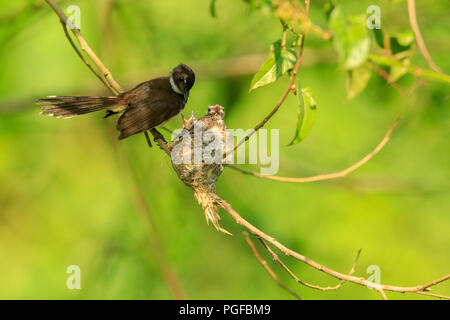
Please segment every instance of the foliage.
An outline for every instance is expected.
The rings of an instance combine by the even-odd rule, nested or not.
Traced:
[[[369,32],[371,46],[365,62],[357,68],[378,66],[409,93],[405,98],[370,69],[371,78],[365,83],[355,69],[345,69],[339,60],[334,38],[326,39],[331,11],[322,12],[323,1],[311,1],[310,23],[299,14],[284,12],[287,24],[296,28],[287,31],[286,48],[298,50],[298,34],[306,33],[304,63],[298,76],[304,88],[311,88],[311,95],[320,109],[307,139],[303,133],[299,146],[280,149],[280,174],[304,175],[342,168],[365,154],[378,140],[388,124],[401,112],[406,116],[387,148],[357,174],[330,184],[292,185],[260,180],[231,171],[225,172],[216,186],[223,198],[233,199],[233,205],[245,218],[313,257],[342,271],[347,271],[358,248],[364,248],[355,275],[367,277],[367,266],[380,265],[383,280],[405,285],[435,278],[448,272],[450,239],[449,198],[449,112],[447,78],[430,71],[410,37],[405,2],[381,2],[383,21],[381,32]],[[57,19],[45,6],[25,10],[32,2],[27,0],[5,1],[0,21],[0,298],[125,299],[171,298],[147,239],[149,229],[140,220],[112,142],[116,137],[113,122],[98,115],[61,121],[40,117],[32,102],[35,98],[55,94],[103,95],[108,93],[79,61],[64,38]],[[247,94],[254,74],[232,74],[228,62],[250,54],[276,55],[268,47],[283,38],[283,26],[279,23],[280,1],[214,1],[216,18],[209,16],[211,1],[135,1],[115,0],[109,25],[102,14],[106,11],[101,2],[80,0],[83,33],[125,89],[154,76],[163,75],[181,60],[193,66],[198,78],[185,113],[204,114],[207,104],[220,103],[226,107],[226,122],[229,127],[250,128],[269,111],[287,85],[289,68],[273,82]],[[285,299],[291,297],[269,280],[248,249],[237,237],[227,239],[205,224],[202,212],[189,189],[179,182],[162,152],[145,148],[144,138],[138,136],[117,145],[118,150],[129,155],[132,167],[145,196],[169,259],[180,277],[188,297],[195,299]],[[417,2],[421,28],[435,60],[445,70],[450,71],[448,34],[447,0],[439,0],[432,3]],[[268,128],[280,128],[280,139],[285,146],[293,140],[292,133],[308,127],[301,116],[303,95],[289,96],[283,107],[270,122]],[[322,292],[300,287],[299,293],[313,299],[372,299],[378,296],[373,290],[344,285],[340,292]],[[362,13],[374,1],[336,1],[348,26],[356,22],[351,17]],[[82,272],[82,290],[69,291],[65,286],[67,265],[79,264]],[[298,264],[294,269],[306,279],[326,285],[334,281]],[[237,236],[241,230],[225,217],[221,223]],[[182,126],[178,117],[167,124],[171,129]],[[285,284],[295,285],[287,276],[279,273]],[[302,2],[282,1],[302,9]],[[392,297],[399,299],[418,298],[399,294]],[[386,43],[395,45],[394,54],[385,47]],[[450,293],[448,285],[439,289],[444,295]],[[427,80],[426,84],[418,87],[418,80]]]

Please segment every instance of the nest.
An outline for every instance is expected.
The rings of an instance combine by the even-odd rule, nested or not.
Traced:
[[[216,194],[215,184],[218,179],[224,170],[223,159],[230,147],[226,147],[234,141],[228,132],[223,120],[223,107],[218,105],[210,106],[206,115],[197,120],[192,113],[191,119],[183,119],[183,128],[180,134],[177,135],[168,147],[171,154],[172,165],[180,180],[192,189],[196,199],[204,211],[207,224],[211,221],[215,228],[219,231],[230,234],[227,230],[223,229],[219,224],[220,217],[219,212],[219,198]]]

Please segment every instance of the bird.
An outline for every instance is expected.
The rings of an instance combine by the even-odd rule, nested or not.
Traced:
[[[41,114],[52,116],[58,118],[68,118],[102,110],[106,110],[105,118],[116,114],[120,114],[116,127],[120,134],[117,139],[121,140],[136,134],[150,130],[157,126],[162,124],[178,114],[183,110],[188,100],[190,91],[195,82],[195,74],[193,70],[185,64],[180,64],[172,69],[168,76],[155,78],[139,84],[132,89],[121,93],[117,96],[50,96],[46,98],[36,100],[36,104],[40,106]]]
[[[210,130],[216,128],[223,131],[226,131],[226,127],[223,120],[225,115],[225,113],[224,109],[221,105],[217,104],[213,105],[208,106],[207,114],[198,119],[198,121],[202,122],[202,123],[206,130]]]
[[[172,166],[180,179],[188,186],[192,188],[195,197],[198,202],[203,208],[207,224],[211,221],[216,229],[227,234],[232,234],[219,225],[220,216],[219,213],[220,206],[217,199],[215,183],[223,172],[224,168],[223,158],[234,145],[234,139],[224,123],[225,110],[221,105],[215,104],[208,107],[206,114],[198,119],[195,118],[194,114],[188,119],[183,118],[183,131],[169,144],[169,149],[171,153]],[[195,161],[196,155],[200,155],[201,161]],[[209,131],[209,138],[203,136]],[[196,139],[196,135],[200,135],[200,139]],[[196,144],[195,140],[200,140]]]

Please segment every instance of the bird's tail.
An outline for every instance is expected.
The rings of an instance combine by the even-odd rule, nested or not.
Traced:
[[[79,96],[52,96],[44,99],[40,99],[36,100],[36,104],[41,105],[41,114],[48,115],[59,118],[67,118],[97,111],[105,109],[116,109],[125,104],[122,97],[109,96],[107,97]]]

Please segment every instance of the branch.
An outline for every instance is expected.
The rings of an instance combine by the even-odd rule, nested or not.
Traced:
[[[409,73],[413,74],[415,77],[419,77],[448,84],[450,84],[450,76],[443,74],[430,70],[425,69],[401,62],[391,57],[370,53],[369,52],[368,59],[375,63],[387,66],[393,66],[405,68],[407,69]]]
[[[276,283],[278,285],[291,294],[297,298],[297,299],[302,300],[302,298],[297,294],[282,283],[280,281],[274,272],[270,268],[265,260],[261,258],[255,246],[251,240],[249,235],[248,232],[243,232],[247,242],[256,258],[264,268],[274,280]]]
[[[93,67],[90,63],[83,55],[77,47],[73,41],[68,31],[66,24],[61,19],[60,21],[64,32],[66,36],[72,47],[80,58],[92,72],[113,94],[117,95],[118,93],[119,92],[115,91],[111,84],[96,70]]]
[[[115,81],[112,75],[95,53],[90,47],[87,42],[81,34],[79,30],[75,27],[58,5],[52,0],[45,0],[52,8],[58,16],[65,27],[69,25],[69,28],[75,36],[79,43],[82,49],[89,57],[93,62],[100,70],[104,78],[109,84],[108,88],[115,94],[122,92],[120,85]]]
[[[393,81],[390,80],[390,78],[389,73],[382,69],[377,65],[376,64],[372,64],[372,69],[385,80],[388,84],[399,92],[401,96],[405,97],[407,96],[405,91],[397,82]]]
[[[337,286],[324,288],[313,285],[308,286],[321,290],[336,290],[346,281],[375,289],[386,299],[385,291],[416,293],[441,298],[450,299],[450,297],[429,293],[431,287],[450,279],[450,274],[423,285],[411,287],[402,287],[373,283],[363,278],[352,276],[356,262],[348,274],[343,274],[320,264],[285,246],[244,219],[224,200],[217,196],[216,202],[228,212],[237,223],[259,238],[261,242],[271,254],[275,254],[267,243],[271,244],[286,255],[304,263],[341,281]],[[60,18],[67,36],[67,24],[75,35],[82,49],[90,58],[98,69],[102,71],[101,75],[90,66],[92,71],[106,82],[109,89],[116,94],[120,93],[121,89],[110,73],[89,46],[78,30],[73,26],[59,7],[51,0],[45,0],[52,7]],[[338,173],[299,179],[308,179],[312,181],[331,179],[343,176],[360,167],[374,156],[387,142],[391,133],[397,124],[398,119],[391,127],[382,141],[371,153],[354,165]],[[301,41],[298,58],[288,87],[273,111],[259,124],[255,128],[253,132],[237,145],[235,149],[244,142],[255,132],[261,128],[279,109],[289,93],[293,88],[294,81],[300,66],[304,40],[304,35]],[[165,281],[173,294],[180,289],[173,286],[178,280],[170,270],[164,270],[168,266],[156,235],[150,233],[150,239],[153,235],[153,243],[156,247],[156,258],[162,270]],[[135,183],[137,205],[142,213],[144,213],[153,229],[156,230],[145,197]],[[282,284],[264,260],[259,255],[249,237],[248,242],[258,260],[264,266],[266,270],[278,284],[296,296],[299,297]],[[170,156],[164,137],[154,128],[151,132],[162,149]],[[432,77],[450,82],[450,77],[438,74],[424,69],[422,74],[432,75]],[[79,56],[90,67],[87,61],[68,36],[69,40]],[[306,16],[309,8],[309,0],[305,0]],[[286,266],[278,259],[281,266]],[[281,177],[272,177],[276,180]],[[413,69],[417,71],[418,67]]]
[[[150,129],[150,131],[152,134],[154,138],[154,140],[163,151],[171,158],[171,154],[169,150],[166,142],[163,135],[160,133],[154,128]]]
[[[278,256],[267,244],[262,238],[258,238],[258,239],[266,249],[272,256],[274,261],[278,262],[285,271],[297,282],[307,287],[323,291],[337,290],[338,289],[345,283],[345,280],[343,280],[335,286],[331,287],[330,286],[326,287],[321,287],[316,285],[310,284],[300,279],[282,262]],[[359,249],[354,262],[348,274],[348,275],[352,275],[354,272],[362,249]]]
[[[416,41],[419,49],[431,69],[435,71],[443,74],[442,70],[435,64],[426,46],[422,36],[420,30],[417,20],[416,12],[415,7],[415,0],[407,0],[408,12],[411,27],[415,35]]]
[[[374,283],[361,277],[356,277],[349,274],[343,274],[306,257],[299,253],[288,248],[250,223],[239,215],[225,200],[218,198],[218,202],[223,209],[229,213],[236,223],[242,226],[255,236],[262,239],[271,244],[278,249],[284,254],[291,257],[329,275],[337,279],[353,283],[375,289],[386,299],[384,291],[388,291],[404,293],[413,293],[425,295],[430,295],[446,299],[450,299],[450,297],[433,295],[428,292],[429,288],[450,279],[450,273],[444,276],[431,282],[422,285],[407,287],[394,286],[390,285]]]
[[[225,166],[231,168],[242,173],[260,178],[284,182],[303,183],[321,181],[334,179],[341,178],[345,176],[354,171],[362,166],[375,156],[386,144],[389,140],[392,133],[398,124],[401,118],[399,117],[390,127],[381,141],[372,151],[363,158],[356,163],[349,167],[345,169],[338,172],[328,174],[324,174],[307,177],[302,177],[298,178],[292,177],[285,177],[269,175],[264,175],[257,172],[249,171],[245,170],[233,165],[229,165]]]
[[[279,109],[282,105],[290,92],[296,89],[294,84],[296,77],[302,61],[303,50],[304,46],[305,34],[301,34],[301,41],[298,53],[298,57],[291,76],[288,86],[278,102],[270,113],[258,124],[238,143],[234,147],[234,148],[224,155],[224,159],[225,158],[232,153],[244,143],[255,133],[266,124]],[[305,0],[305,17],[308,17],[309,8],[310,0]]]

